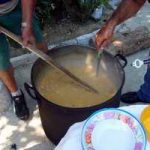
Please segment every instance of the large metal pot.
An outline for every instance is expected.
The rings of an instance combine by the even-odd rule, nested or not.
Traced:
[[[122,87],[124,83],[125,75],[123,68],[125,67],[127,63],[126,59],[122,56],[120,55],[114,56],[106,52],[105,51],[101,58],[103,63],[99,65],[102,69],[100,75],[101,75],[104,71],[114,83],[117,87],[116,92],[110,99],[107,99],[102,103],[86,107],[78,108],[71,108],[62,106],[58,104],[53,103],[51,100],[48,100],[44,97],[42,95],[37,89],[36,85],[37,79],[37,74],[42,71],[43,65],[47,65],[40,59],[38,59],[33,65],[31,73],[31,78],[32,86],[26,83],[25,87],[27,91],[32,98],[37,100],[38,103],[41,120],[45,133],[50,140],[56,145],[65,134],[68,129],[73,123],[81,121],[85,119],[95,111],[102,108],[111,107],[118,107],[120,103],[120,98]],[[55,48],[48,52],[49,55],[56,61],[57,61],[57,59],[65,56],[67,60],[67,56],[71,53],[76,53],[80,54],[85,55],[85,59],[86,59],[89,53],[95,56],[92,57],[96,59],[92,65],[96,67],[97,60],[96,56],[97,52],[94,48],[77,45],[73,45],[69,46],[66,46]],[[120,59],[124,61],[124,64],[120,63]],[[32,91],[34,91],[35,95],[34,96]]]

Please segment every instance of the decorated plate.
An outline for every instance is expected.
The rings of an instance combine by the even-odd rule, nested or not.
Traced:
[[[137,119],[131,114],[123,110],[113,108],[111,109],[105,109],[98,111],[89,117],[90,118],[86,121],[82,131],[82,146],[84,150],[145,150],[146,146],[146,136],[145,131],[143,127]]]

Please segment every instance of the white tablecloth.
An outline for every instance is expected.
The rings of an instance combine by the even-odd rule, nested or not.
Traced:
[[[64,137],[62,139],[55,149],[56,150],[82,150],[81,143],[81,132],[85,121],[77,123],[76,123],[70,127],[68,131]],[[142,113],[143,109],[148,105],[134,105],[130,106],[122,107],[119,108],[127,111],[131,113],[136,117],[138,118],[136,119],[140,119],[141,111]],[[147,142],[147,146],[146,150],[150,150],[150,143]]]

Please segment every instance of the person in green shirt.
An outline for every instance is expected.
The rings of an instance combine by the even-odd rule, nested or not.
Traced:
[[[42,51],[47,51],[47,46],[42,35],[41,31],[39,27],[38,21],[34,13],[35,6],[36,4],[36,0],[0,0],[0,26],[1,26],[16,34],[17,35],[21,36],[25,48],[29,43],[34,45],[39,49],[44,50]],[[21,89],[18,88],[14,77],[14,71],[12,66],[10,62],[10,50],[8,42],[5,35],[1,33],[0,34],[0,78],[4,83],[7,87],[11,94],[11,95],[16,116],[22,120],[27,120],[29,117],[29,110],[26,103],[24,95]]]

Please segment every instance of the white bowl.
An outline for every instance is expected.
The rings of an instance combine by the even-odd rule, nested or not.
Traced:
[[[85,123],[82,132],[82,146],[84,150],[145,150],[146,146],[146,136],[145,131],[143,127],[137,119],[131,114],[123,110],[112,108],[110,109],[103,109],[99,111],[98,111],[89,117],[89,118]]]

